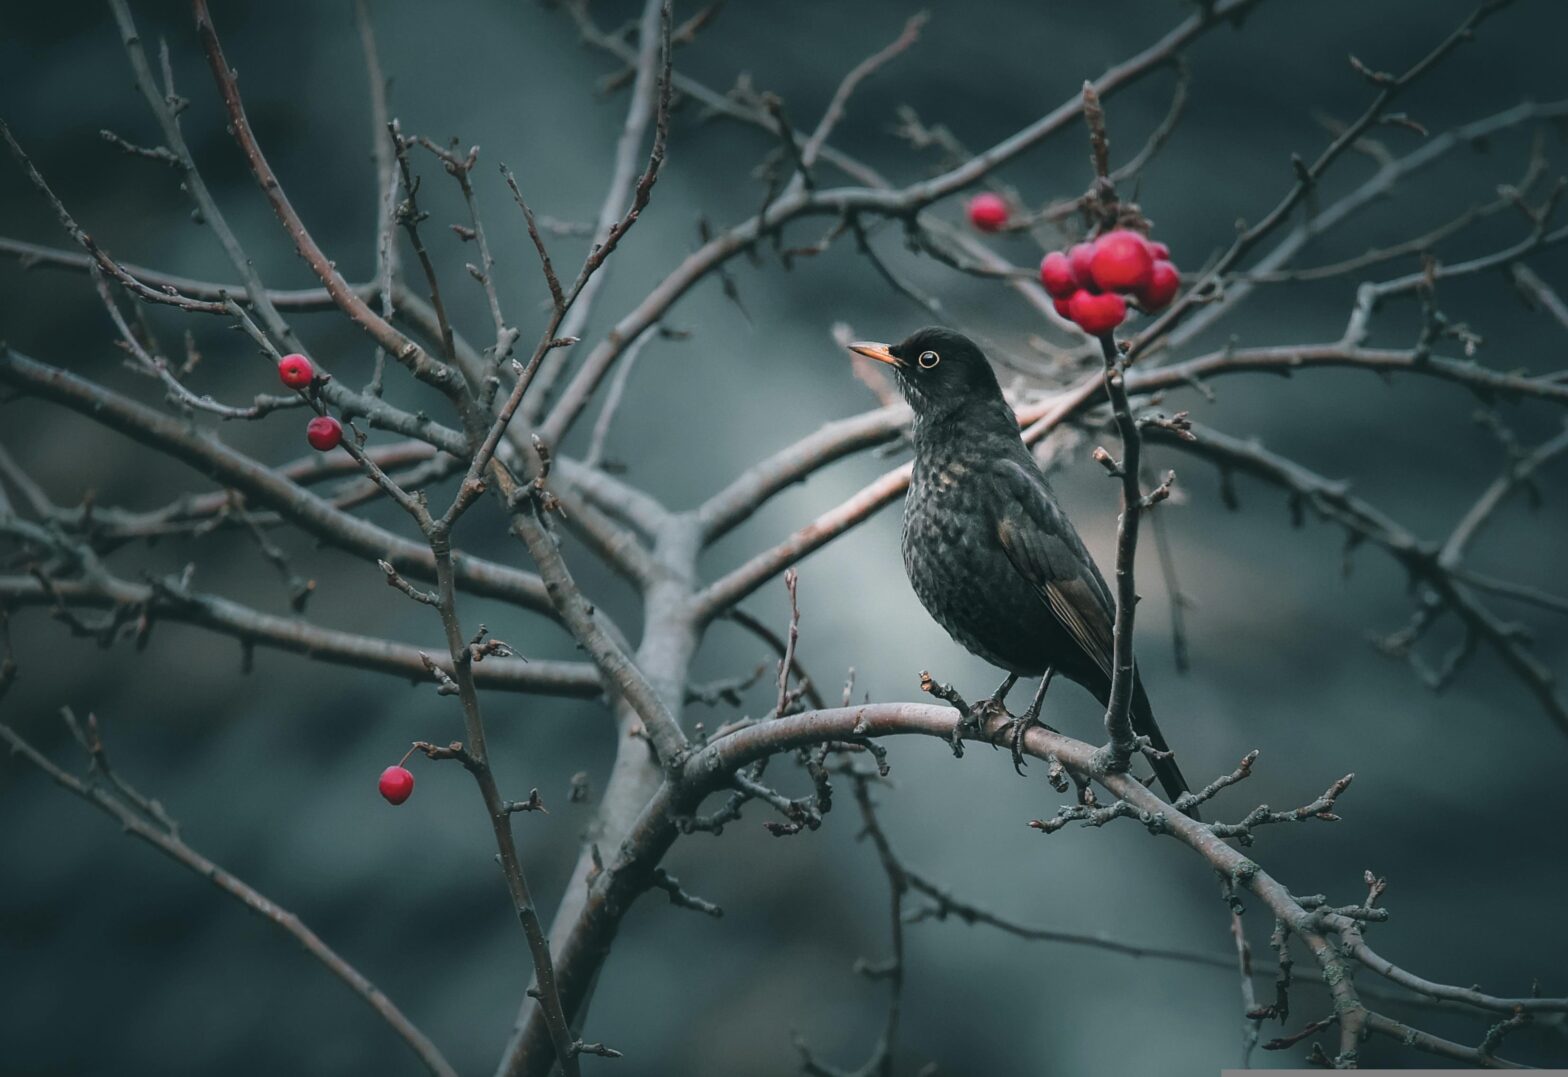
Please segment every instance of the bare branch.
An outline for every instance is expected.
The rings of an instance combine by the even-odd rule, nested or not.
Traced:
[[[267,505],[310,533],[371,560],[386,559],[401,571],[428,579],[434,576],[434,563],[427,548],[342,511],[205,432],[143,406],[73,374],[0,348],[0,381],[65,406],[105,426],[189,464],[243,493],[250,502]],[[543,581],[530,573],[464,555],[458,562],[457,577],[464,589],[505,599],[541,612],[550,608]]]
[[[1118,769],[1125,769],[1137,747],[1130,716],[1135,680],[1133,649],[1133,625],[1138,597],[1134,580],[1135,557],[1141,516],[1147,505],[1141,488],[1140,471],[1141,434],[1131,414],[1116,341],[1109,333],[1100,338],[1104,365],[1103,379],[1122,444],[1123,457],[1112,472],[1121,478],[1122,503],[1117,532],[1117,554],[1115,568],[1115,613],[1113,631],[1112,679],[1104,718],[1109,739],[1106,763]]]
[[[1367,503],[1351,495],[1343,483],[1335,483],[1256,444],[1240,441],[1215,431],[1194,426],[1197,441],[1166,437],[1163,431],[1151,427],[1149,434],[1182,450],[1223,464],[1229,468],[1258,477],[1294,492],[1323,517],[1386,549],[1415,579],[1428,586],[1437,605],[1453,610],[1475,635],[1487,642],[1534,696],[1558,728],[1568,733],[1568,707],[1558,695],[1551,671],[1531,653],[1516,627],[1504,622],[1469,591],[1486,581],[1442,561],[1439,546],[1424,541]]]
[[[62,601],[71,608],[125,610],[119,630],[133,638],[159,621],[190,624],[232,637],[248,647],[258,645],[332,663],[394,675],[411,681],[427,679],[418,647],[318,626],[298,618],[274,616],[212,594],[134,583],[107,575],[84,580],[52,580],[47,588],[32,576],[0,576],[0,604],[53,607]],[[603,697],[603,687],[592,665],[582,662],[509,659],[486,661],[475,673],[479,686],[496,690],[591,699]]]
[[[248,122],[234,72],[226,60],[204,0],[193,0],[197,29],[229,117],[231,130],[266,198],[304,260],[309,264],[340,309],[417,377],[441,391],[462,408],[467,392],[461,373],[432,357],[374,311],[348,284],[308,232],[271,169]]]
[[[533,960],[536,990],[542,1003],[561,1070],[565,1077],[577,1077],[577,1041],[568,1025],[556,984],[552,956],[518,852],[512,828],[510,803],[501,796],[491,767],[475,677],[473,652],[463,632],[456,607],[455,573],[448,529],[443,522],[427,527],[436,566],[438,595],[435,603],[445,630],[452,671],[463,712],[467,744],[465,764],[478,786],[493,832],[504,877]]]
[[[640,17],[634,80],[626,116],[616,148],[612,174],[594,231],[594,246],[588,260],[615,243],[631,224],[645,204],[663,161],[671,87],[670,13],[668,0],[645,0]],[[540,390],[524,411],[524,421],[529,428],[541,428],[547,441],[558,443],[566,418],[547,425],[544,418],[547,399],[560,377],[570,353],[563,351],[548,357],[548,363],[539,373]],[[581,338],[603,279],[588,269],[572,299],[557,299],[557,307],[572,307],[561,327],[561,334]],[[640,179],[637,175],[638,159],[649,122],[656,125],[655,145]]]
[[[802,176],[811,169],[827,140],[844,115],[849,100],[861,82],[914,45],[929,17],[926,12],[918,12],[908,19],[897,38],[880,50],[863,60],[848,72],[840,83],[816,127],[799,151]]]
[[[110,7],[115,17],[137,86],[159,125],[166,143],[175,155],[182,172],[183,187],[190,196],[200,219],[210,227],[242,282],[243,289],[231,289],[235,294],[242,290],[260,316],[263,323],[290,352],[302,349],[298,339],[279,313],[273,295],[268,292],[207,186],[183,137],[171,78],[160,90],[126,1],[111,0]],[[141,273],[126,267],[136,277],[145,279]]]
[[[1486,0],[1437,46],[1397,77],[1391,75],[1367,109],[1343,130],[1310,164],[1298,163],[1298,180],[1277,205],[1255,224],[1241,232],[1226,251],[1189,290],[1132,340],[1128,357],[1135,358],[1155,340],[1164,336],[1192,311],[1214,284],[1265,238],[1287,220],[1292,211],[1308,197],[1330,166],[1358,141],[1367,130],[1387,116],[1389,105],[1405,90],[1437,66],[1460,45],[1470,40],[1477,26],[1512,0]]]
[[[123,793],[77,778],[51,762],[8,726],[0,723],[0,739],[57,784],[114,818],[125,832],[145,842],[196,875],[207,880],[249,909],[285,932],[329,972],[356,993],[417,1056],[428,1071],[441,1077],[455,1077],[456,1072],[436,1047],[385,994],[293,914],[196,851],[181,838],[176,830],[158,825],[126,802]]]

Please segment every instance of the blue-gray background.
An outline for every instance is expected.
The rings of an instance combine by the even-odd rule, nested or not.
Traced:
[[[1561,906],[1568,871],[1557,799],[1568,743],[1486,652],[1440,697],[1365,642],[1402,624],[1409,607],[1401,574],[1378,550],[1361,550],[1342,579],[1340,534],[1315,522],[1293,530],[1281,495],[1242,481],[1242,513],[1224,511],[1212,470],[1188,461],[1167,521],[1191,612],[1192,673],[1178,676],[1171,659],[1168,592],[1145,549],[1139,657],[1189,775],[1212,776],[1261,747],[1259,773],[1216,812],[1304,802],[1353,769],[1342,822],[1266,831],[1255,855],[1296,891],[1359,901],[1363,868],[1390,876],[1393,918],[1373,943],[1431,977],[1508,993],[1568,991]],[[396,999],[465,1072],[487,1072],[505,1038],[528,968],[471,784],[457,767],[418,766],[419,793],[395,812],[373,794],[374,776],[412,739],[457,736],[456,707],[426,688],[261,651],[244,678],[236,644],[177,626],[159,627],[146,653],[97,649],[35,610],[15,617],[23,676],[4,718],[67,759],[55,707],[99,714],[123,772],[167,803],[192,843],[298,913]],[[0,1073],[413,1073],[413,1061],[362,1005],[280,935],[12,759],[0,761]],[[727,912],[717,923],[649,898],[630,914],[585,1030],[627,1056],[584,1063],[594,1073],[793,1073],[792,1032],[843,1064],[861,1059],[878,1029],[885,989],[852,973],[855,956],[886,953],[885,884],[845,802],[818,833],[779,841],[746,822],[678,845],[670,868]],[[895,338],[924,319],[845,244],[786,273],[772,256],[732,267],[749,319],[707,281],[670,315],[692,338],[649,345],[608,448],[641,484],[684,507],[763,454],[870,402],[827,333],[836,319],[871,337]],[[1241,1025],[1236,975],[926,923],[912,928],[899,1072],[1203,1075],[1238,1061]],[[407,131],[483,145],[482,194],[508,312],[531,340],[543,295],[533,257],[492,163],[509,163],[540,213],[588,221],[598,209],[625,103],[593,92],[613,64],[580,46],[565,14],[537,3],[373,4],[394,110]],[[1371,93],[1344,57],[1400,70],[1449,31],[1467,2],[1271,2],[1192,48],[1192,107],[1171,145],[1144,173],[1139,198],[1182,264],[1193,267],[1276,201],[1291,180],[1289,156],[1324,144],[1323,119],[1355,116]],[[1192,855],[1129,824],[1044,838],[1023,825],[1059,803],[1038,773],[1015,779],[1001,755],[896,743],[886,817],[893,839],[913,863],[984,905],[1027,922],[1225,954],[1231,943],[1211,876]],[[119,258],[194,276],[231,275],[164,168],[120,155],[97,132],[156,140],[105,11],[68,4],[0,11],[0,111],[89,230]],[[901,102],[981,148],[1031,120],[1188,13],[1185,2],[936,3],[920,45],[862,88],[834,141],[905,181],[931,166],[889,133]],[[1425,537],[1438,538],[1499,468],[1497,443],[1471,421],[1477,401],[1453,385],[1321,371],[1291,379],[1239,377],[1180,404],[1341,478]],[[371,271],[374,194],[364,69],[347,4],[218,5],[217,18],[262,142],[306,222],[353,279]],[[945,639],[906,588],[891,510],[802,566],[802,658],[830,690],[851,663],[872,699],[910,698],[924,666],[978,694],[995,674]],[[844,70],[894,36],[912,7],[880,3],[731,4],[678,63],[721,89],[742,73],[784,98],[797,125],[813,123]],[[768,140],[683,110],[653,205],[614,262],[592,329],[601,331],[695,244],[699,213],[721,226],[753,213],[762,194],[749,172]],[[504,788],[540,787],[552,814],[519,820],[530,873],[547,906],[562,886],[591,807],[567,804],[568,776],[583,769],[602,787],[613,731],[597,705],[494,696],[487,705]],[[1403,105],[1433,131],[1530,99],[1567,97],[1561,7],[1539,0],[1505,10]],[[22,402],[0,407],[0,438],[58,499],[151,508],[202,481],[63,412]],[[277,288],[312,284],[242,167],[183,8],[139,4],[145,36],[168,35],[193,150],[266,279]],[[0,266],[0,333],[13,346],[155,400],[149,384],[121,370],[110,327],[84,278]],[[1310,265],[1404,238],[1446,221],[1524,171],[1527,132],[1453,157],[1309,252]],[[433,645],[434,619],[387,589],[375,569],[288,534],[278,540],[320,585],[309,615],[322,623]],[[1486,336],[1482,360],[1501,368],[1560,369],[1564,336],[1496,278],[1445,287],[1444,307]],[[1512,504],[1476,551],[1479,565],[1531,583],[1562,584],[1562,465],[1542,475],[1543,506]],[[1355,279],[1261,292],[1209,342],[1277,343],[1338,337]],[[197,564],[199,585],[283,611],[276,574],[239,537],[128,549],[112,562],[127,575]],[[889,463],[871,457],[842,464],[778,499],[706,559],[717,572],[856,490]],[[1042,325],[1007,292],[904,257],[890,234],[883,246],[960,318],[1019,350]],[[445,222],[462,218],[442,175],[425,161],[428,231],[464,328],[481,341],[490,323]],[[1074,129],[1008,167],[1005,178],[1035,200],[1078,192],[1087,179],[1082,133]],[[270,379],[235,335],[202,323],[200,388],[244,400]],[[1102,559],[1114,528],[1114,490],[1081,452],[1057,478],[1064,500]],[[47,210],[8,161],[0,170],[0,234],[64,245]],[[1109,103],[1118,151],[1129,153],[1165,112],[1170,82],[1160,75]],[[539,620],[470,601],[464,609],[533,656],[573,656],[558,632]],[[369,345],[335,317],[315,315],[296,324],[337,370],[369,370]],[[734,676],[763,660],[755,641],[719,625],[700,652],[699,677]],[[302,450],[293,412],[224,435],[273,462]],[[473,552],[520,563],[524,552],[477,509],[459,538]],[[1092,736],[1097,709],[1082,691],[1062,685],[1049,705],[1052,723]],[[1525,225],[1509,216],[1441,249],[1450,259],[1512,243]],[[1538,1064],[1568,1057],[1562,1037],[1537,1029],[1511,1039],[1507,1052]],[[634,600],[618,582],[584,571],[586,587],[625,625],[636,624]],[[1542,657],[1565,673],[1562,623],[1507,609],[1531,622]],[[1561,414],[1540,405],[1503,408],[1523,438],[1548,436]],[[1377,340],[1407,345],[1418,324],[1410,307],[1391,310]],[[1430,1026],[1473,1044],[1486,1022],[1439,1015]],[[1321,195],[1345,190],[1371,166],[1351,154]],[[1319,990],[1301,988],[1292,1025],[1327,1012]],[[769,587],[749,608],[780,622],[782,589]],[[1568,261],[1541,255],[1535,269],[1568,286]],[[618,2],[594,6],[607,27],[636,14]],[[581,240],[555,238],[558,262],[579,258]],[[1420,138],[1392,128],[1379,136],[1398,152]],[[1376,1043],[1366,1057],[1389,1064],[1411,1056]],[[1026,263],[1035,249],[1015,238],[1000,249]],[[1255,945],[1271,925],[1249,914]]]

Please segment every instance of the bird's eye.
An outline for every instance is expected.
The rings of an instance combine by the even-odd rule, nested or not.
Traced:
[[[934,351],[927,350],[921,353],[918,357],[918,364],[923,369],[930,369],[936,366],[940,361],[940,356]]]

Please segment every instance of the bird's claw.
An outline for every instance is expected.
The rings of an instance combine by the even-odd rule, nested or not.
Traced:
[[[1038,719],[1046,693],[1054,676],[1054,668],[1047,668],[1030,705],[1021,717],[1014,718],[998,728],[992,738],[993,748],[995,744],[995,737],[1004,733],[1008,734],[1013,764],[1019,776],[1024,776],[1025,761],[1022,746],[1029,729],[1037,725],[1054,733],[1058,731]]]
[[[1059,732],[1052,727],[1040,721],[1036,715],[1027,712],[1023,716],[1013,718],[997,728],[991,738],[993,748],[1004,735],[1010,748],[1013,764],[1018,775],[1024,776],[1024,767],[1027,761],[1022,750],[1025,737],[1030,729],[1037,726],[1053,732]]]
[[[994,697],[988,697],[973,704],[966,719],[972,726],[976,733],[983,733],[985,728],[992,720],[1000,718],[1012,719],[1012,716],[1001,699]]]
[[[962,755],[961,741],[966,736],[971,736],[978,740],[992,740],[986,734],[986,727],[997,718],[1008,719],[1012,717],[1001,700],[993,696],[981,700],[969,706],[955,726],[953,733],[953,747],[956,755]]]
[[[1006,697],[1018,679],[1018,674],[1009,674],[992,695],[974,704],[965,715],[966,728],[978,739],[984,738],[985,728],[990,722],[996,719],[1012,720],[1012,716],[1005,706]]]
[[[963,739],[967,736],[983,739],[985,726],[995,717],[1009,716],[1004,703],[1006,694],[1017,680],[1017,675],[1010,675],[992,696],[971,705],[950,685],[936,681],[929,672],[922,670],[921,675],[921,690],[947,702],[959,711],[959,720],[955,723],[949,740],[955,757],[963,756]]]
[[[995,747],[997,738],[1005,734],[1010,747],[1013,765],[1017,774],[1023,777],[1025,763],[1021,749],[1023,739],[1028,729],[1036,720],[1028,716],[1015,718],[998,728],[992,739],[993,747]]]
[[[1006,715],[1005,707],[1001,707],[994,699],[985,699],[967,707],[961,713],[959,721],[955,724],[951,737],[951,743],[955,756],[961,757],[963,753],[963,739],[971,736],[977,739],[984,739],[985,726],[999,713]]]

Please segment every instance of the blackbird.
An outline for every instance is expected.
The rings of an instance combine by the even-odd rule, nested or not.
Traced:
[[[994,695],[980,705],[981,717],[1005,711],[1005,696],[1021,676],[1042,678],[1032,704],[1014,727],[1015,765],[1023,732],[1038,719],[1040,704],[1054,672],[1082,685],[1105,705],[1111,689],[1115,606],[1109,588],[1022,439],[1017,421],[981,348],[961,334],[935,326],[919,330],[899,344],[853,343],[851,351],[890,365],[914,414],[914,466],[903,521],[902,553],[909,580],[926,609],[958,644],[1010,674]],[[1131,711],[1132,728],[1163,754],[1170,750],[1155,721],[1141,681],[1135,679]],[[1174,800],[1189,789],[1174,759],[1167,754],[1150,760],[1167,794]]]

